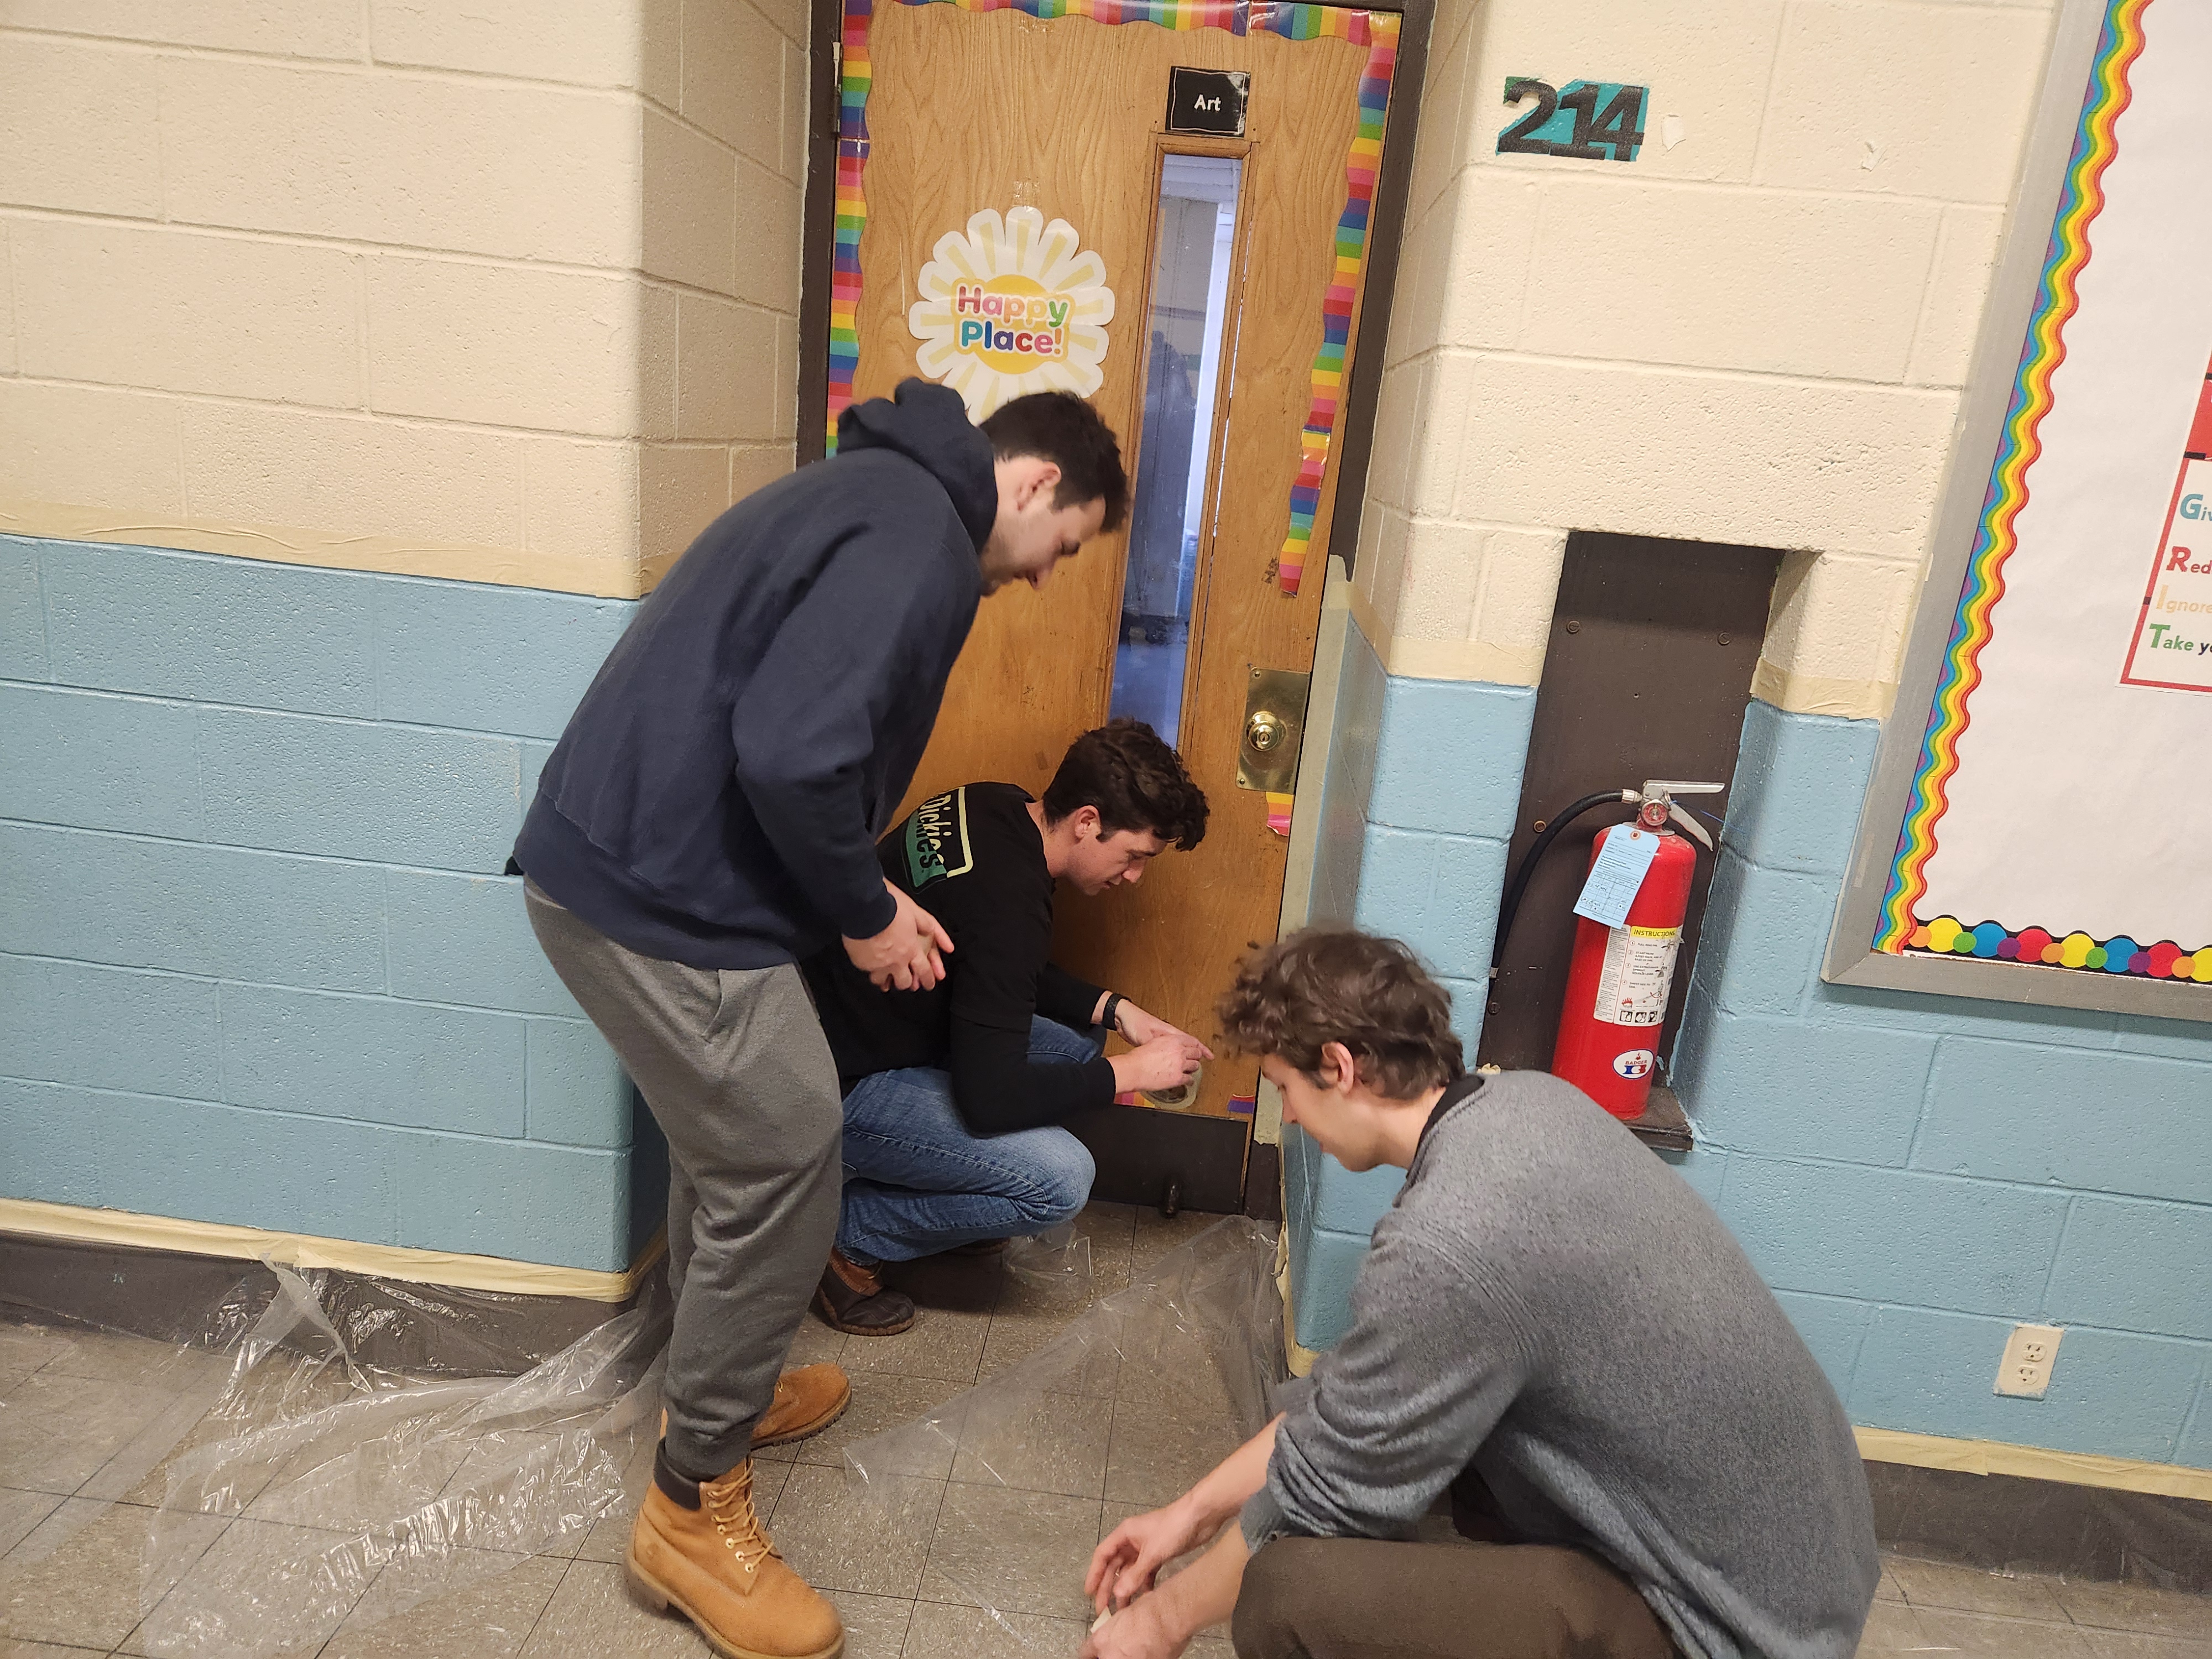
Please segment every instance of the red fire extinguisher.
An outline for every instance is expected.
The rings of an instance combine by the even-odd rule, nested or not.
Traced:
[[[1638,795],[1636,821],[1611,826],[1595,838],[1590,855],[1593,867],[1610,838],[1639,830],[1658,842],[1622,927],[1608,927],[1586,916],[1577,917],[1577,934],[1550,1071],[1579,1088],[1620,1119],[1638,1119],[1645,1110],[1696,866],[1696,849],[1669,824],[1680,823],[1710,849],[1711,836],[1672,800],[1675,794],[1718,793],[1724,785],[1649,780]]]

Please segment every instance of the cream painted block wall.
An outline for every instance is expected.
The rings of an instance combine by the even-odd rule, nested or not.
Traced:
[[[806,7],[794,0],[14,0],[0,11],[0,527],[635,597],[717,512],[793,464]]]
[[[1352,605],[1392,672],[1533,684],[1540,678],[1565,534],[1582,530],[1756,544],[1787,550],[1759,673],[1759,695],[1795,711],[1878,716],[1891,702],[1964,381],[2053,21],[2049,3],[1961,4],[1947,0],[1703,0],[1661,9],[1617,0],[1564,9],[1535,0],[1445,6],[1437,21]],[[1641,82],[1652,88],[1645,144],[1633,164],[1496,155],[1508,76]]]

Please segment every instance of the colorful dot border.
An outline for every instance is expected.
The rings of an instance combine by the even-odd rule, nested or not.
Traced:
[[[1927,893],[1926,865],[1938,846],[1937,827],[1948,805],[1948,787],[1958,770],[1958,742],[1970,723],[1969,701],[1981,679],[1980,657],[1992,634],[1990,614],[2004,590],[2002,568],[2017,544],[2016,520],[2028,497],[2027,472],[2041,453],[2039,427],[2052,405],[2051,376],[2065,355],[2063,330],[2079,307],[2078,280],[2091,255],[2089,230],[2104,204],[2102,177],[2117,154],[2116,122],[2132,98],[2128,75],[2144,47],[2142,14],[2151,0],[2110,0],[2092,68],[2071,156],[1986,496],[1925,732],[1873,942],[1874,950],[1892,955],[1915,948],[1937,923],[1921,923],[1916,910]]]
[[[1142,22],[1177,31],[1218,27],[1241,38],[1255,30],[1296,41],[1335,37],[1370,50],[1358,88],[1358,116],[1346,167],[1346,199],[1334,233],[1334,267],[1322,307],[1322,339],[1312,363],[1309,410],[1300,432],[1300,462],[1290,494],[1289,529],[1277,558],[1276,580],[1286,597],[1298,593],[1321,501],[1342,395],[1352,322],[1365,258],[1401,25],[1398,15],[1289,0],[898,0],[906,4],[949,3],[971,12],[1012,10],[1044,21],[1079,15],[1107,25]],[[870,147],[865,110],[872,80],[867,36],[876,0],[845,0],[830,326],[825,454],[836,453],[840,417],[851,403],[859,355],[857,318],[861,286],[860,246],[867,214],[863,174]]]
[[[1984,921],[1970,929],[1954,917],[1944,916],[1915,928],[1905,947],[1912,951],[2017,962],[2076,969],[2212,984],[2212,945],[2190,951],[2168,940],[2145,946],[2123,934],[2100,942],[2079,931],[2060,935],[2033,926],[2013,933],[1995,921]]]

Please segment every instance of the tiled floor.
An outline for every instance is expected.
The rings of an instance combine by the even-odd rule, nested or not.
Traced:
[[[828,1434],[763,1455],[756,1489],[787,1559],[834,1600],[846,1619],[851,1659],[1020,1659],[1076,1652],[1085,1622],[1080,1576],[1094,1542],[1123,1516],[1180,1491],[1231,1439],[1225,1396],[1200,1379],[1143,1375],[1133,1365],[1070,1370],[1020,1403],[1030,1429],[980,1454],[975,1425],[933,1466],[924,1455],[882,1481],[883,1506],[860,1506],[842,1467],[845,1449],[904,1424],[1044,1346],[1082,1310],[1085,1299],[973,1260],[918,1264],[906,1281],[927,1311],[914,1330],[893,1339],[845,1339],[808,1319],[791,1362],[839,1360],[854,1378],[853,1407]],[[206,1366],[151,1342],[0,1326],[0,1659],[76,1659],[147,1651],[154,1626],[179,1630],[176,1611],[298,1530],[250,1490],[235,1492],[222,1514],[162,1516],[159,1566],[148,1566],[156,1486],[147,1471],[221,1384]],[[693,1659],[709,1651],[685,1622],[641,1610],[625,1592],[620,1564],[629,1512],[620,1505],[565,1553],[522,1558],[470,1550],[434,1564],[436,1594],[397,1564],[353,1591],[350,1616],[327,1641],[295,1648],[302,1659],[543,1659],[582,1654]],[[1982,1574],[1897,1559],[1889,1562],[1862,1655],[1948,1652],[2027,1659],[2212,1659],[2212,1598]],[[1086,1214],[1095,1297],[1119,1289],[1214,1219],[1095,1205]],[[1194,1646],[1194,1659],[1231,1659],[1217,1638]]]

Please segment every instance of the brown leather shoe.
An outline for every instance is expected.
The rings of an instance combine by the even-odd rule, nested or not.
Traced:
[[[756,1449],[808,1438],[829,1428],[844,1412],[850,1401],[850,1383],[842,1368],[833,1364],[817,1364],[782,1372],[778,1378],[771,1406],[756,1425],[750,1444]]]
[[[834,1329],[854,1335],[888,1335],[904,1331],[914,1324],[917,1316],[914,1302],[902,1292],[884,1289],[876,1271],[860,1265],[834,1249],[820,1281],[813,1304],[821,1318]]]
[[[626,1559],[630,1581],[647,1602],[659,1609],[672,1605],[696,1626],[712,1647],[726,1659],[837,1659],[844,1649],[843,1628],[835,1609],[784,1564],[752,1506],[752,1463],[749,1458],[716,1480],[694,1483],[668,1465],[664,1448],[656,1456],[654,1479],[637,1514]]]

